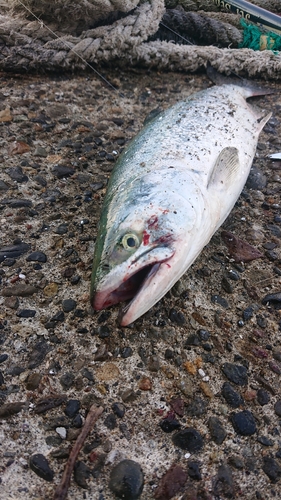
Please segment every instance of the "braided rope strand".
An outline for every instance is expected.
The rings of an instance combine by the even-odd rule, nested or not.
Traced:
[[[242,37],[242,29],[237,28],[237,16],[233,25],[230,14],[222,20],[223,14],[213,12],[211,17],[201,12],[186,12],[178,10],[176,14],[165,12],[165,0],[108,0],[102,2],[110,13],[118,9],[122,11],[123,15],[112,23],[90,28],[94,18],[88,18],[85,24],[86,30],[81,32],[73,31],[65,32],[65,24],[59,22],[60,16],[45,24],[30,19],[30,12],[27,17],[11,15],[10,10],[0,17],[0,69],[11,71],[27,71],[36,70],[53,71],[58,69],[73,70],[86,69],[87,65],[105,63],[141,65],[161,69],[193,72],[205,66],[208,61],[221,72],[234,71],[238,74],[276,79],[280,78],[281,60],[280,53],[274,54],[270,51],[256,52],[250,49],[227,48],[237,47]],[[198,43],[212,43],[210,46],[186,45],[151,39],[158,31],[161,20],[169,15],[174,18],[178,28],[193,34],[200,34],[203,25],[206,39],[202,39]],[[101,0],[68,0],[70,7],[75,3],[77,10],[87,17],[90,8],[98,14]],[[26,4],[37,11],[46,7],[43,17],[48,17],[52,12],[49,1],[27,0]],[[65,13],[65,1],[54,0],[51,7],[59,10],[64,5]],[[25,4],[25,0],[7,0],[13,7],[13,13],[18,5]],[[201,6],[211,2],[205,0],[195,3]],[[221,49],[213,44],[220,45]]]

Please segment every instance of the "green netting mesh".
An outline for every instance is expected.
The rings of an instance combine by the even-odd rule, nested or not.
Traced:
[[[240,48],[249,48],[255,50],[264,50],[281,51],[281,37],[275,33],[271,32],[264,32],[260,30],[258,26],[246,23],[242,18],[241,20],[241,24],[243,28],[243,40],[240,45]]]

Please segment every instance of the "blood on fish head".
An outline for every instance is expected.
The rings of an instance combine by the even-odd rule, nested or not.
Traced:
[[[120,316],[120,324],[126,326],[143,314],[167,292],[174,275],[178,275],[178,268],[181,261],[180,254],[184,251],[183,236],[179,234],[179,226],[175,217],[176,213],[164,207],[155,207],[150,205],[137,210],[132,211],[125,217],[120,215],[119,225],[112,227],[105,232],[103,244],[96,242],[100,245],[99,254],[96,250],[95,255],[92,278],[91,302],[94,309],[100,310],[118,303],[130,300],[123,310]]]

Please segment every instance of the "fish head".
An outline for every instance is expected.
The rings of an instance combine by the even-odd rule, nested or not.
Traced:
[[[92,277],[91,300],[92,305],[95,310],[100,310],[121,302],[130,300],[120,312],[119,319],[121,326],[125,326],[131,323],[150,309],[155,303],[161,299],[185,270],[185,257],[188,252],[186,246],[188,229],[187,224],[187,215],[183,208],[175,208],[176,200],[167,199],[157,206],[153,202],[143,203],[133,209],[131,204],[122,204],[117,213],[107,215],[101,222],[95,250]],[[190,221],[190,229],[194,226],[194,216],[193,212]],[[184,219],[185,223],[181,225],[179,221]]]

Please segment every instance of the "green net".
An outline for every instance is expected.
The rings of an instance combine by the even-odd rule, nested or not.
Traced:
[[[240,45],[240,48],[249,48],[255,50],[264,50],[281,51],[281,37],[275,33],[269,31],[265,33],[264,31],[260,30],[258,26],[246,23],[245,20],[241,19],[241,24],[243,28],[243,40]]]

